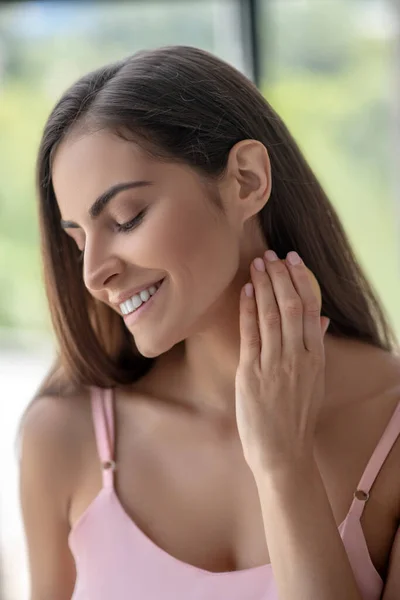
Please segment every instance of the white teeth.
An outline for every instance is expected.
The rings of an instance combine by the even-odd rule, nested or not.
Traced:
[[[123,303],[120,304],[120,309],[123,315],[127,315],[137,309],[143,303],[147,301],[157,290],[159,286],[153,285],[147,289],[142,291],[138,294],[134,295],[131,299],[129,299]]]
[[[144,291],[140,292],[140,297],[143,302],[147,301],[151,295],[149,290],[142,290]]]
[[[127,301],[128,303],[129,301],[132,307],[129,310],[129,312],[131,312],[142,304],[142,299],[141,301],[140,295],[136,295],[132,297],[132,299]]]

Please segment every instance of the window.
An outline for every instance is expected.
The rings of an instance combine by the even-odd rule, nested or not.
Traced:
[[[400,220],[399,198],[400,182],[398,161],[400,136],[400,101],[399,64],[400,14],[399,3],[386,0],[262,0],[259,4],[262,12],[259,21],[262,25],[259,29],[261,90],[286,123],[324,187],[338,212],[361,264],[379,294],[396,330],[400,336],[400,307],[399,246]]]

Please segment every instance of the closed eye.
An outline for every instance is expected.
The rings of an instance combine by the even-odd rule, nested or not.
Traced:
[[[131,220],[121,224],[117,223],[116,225],[117,231],[121,233],[125,233],[130,231],[139,225],[143,220],[147,212],[148,208],[146,208],[141,211]],[[85,249],[81,250],[78,258],[78,262],[81,263],[83,262]]]
[[[120,232],[126,232],[130,231],[137,226],[142,222],[146,213],[148,209],[146,208],[141,211],[140,211],[138,215],[129,221],[122,224],[117,224],[117,231]]]

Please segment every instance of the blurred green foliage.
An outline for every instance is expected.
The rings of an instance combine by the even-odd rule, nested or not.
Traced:
[[[400,328],[399,234],[395,223],[391,118],[391,37],[374,35],[357,26],[356,5],[349,0],[326,1],[313,3],[273,2],[269,12],[264,12],[260,30],[264,33],[265,74],[261,90],[287,124],[328,193],[340,215],[361,263],[381,297],[398,332]],[[3,65],[3,75],[0,68],[0,295],[0,327],[49,331],[49,322],[42,284],[35,196],[34,168],[41,131],[52,106],[65,88],[83,73],[142,48],[174,43],[195,45],[213,51],[216,32],[215,16],[210,3],[147,3],[58,4],[52,10],[52,30],[44,29],[43,12],[30,25],[21,9],[0,7],[0,61]],[[39,3],[42,11],[50,10],[50,3]]]

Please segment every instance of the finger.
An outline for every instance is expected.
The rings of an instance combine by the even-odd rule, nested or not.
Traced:
[[[276,254],[268,250],[265,254],[267,270],[270,276],[281,317],[282,343],[282,350],[283,354],[287,354],[304,352],[303,325],[303,307],[302,300],[297,291],[293,283],[291,275],[284,261],[275,258]]]
[[[257,308],[254,293],[254,288],[252,283],[248,283],[242,289],[240,297],[240,350],[239,363],[244,367],[252,366],[259,363],[260,358],[261,342],[259,329],[257,321]],[[245,293],[250,291],[250,296]]]
[[[330,321],[330,319],[326,317],[322,317],[320,318],[322,337],[324,338],[327,331],[329,327]]]
[[[320,307],[318,299],[313,289],[309,275],[305,266],[298,254],[294,252],[288,253],[286,262],[294,285],[301,299],[303,307],[303,331],[304,345],[307,350],[314,353],[319,353],[323,346],[322,341],[320,317]]]
[[[257,305],[261,343],[261,353],[260,357],[261,365],[270,364],[281,358],[282,348],[281,316],[274,292],[271,280],[265,266],[265,262],[263,258],[258,258],[253,261],[250,268],[252,280],[254,284],[256,301]]]

